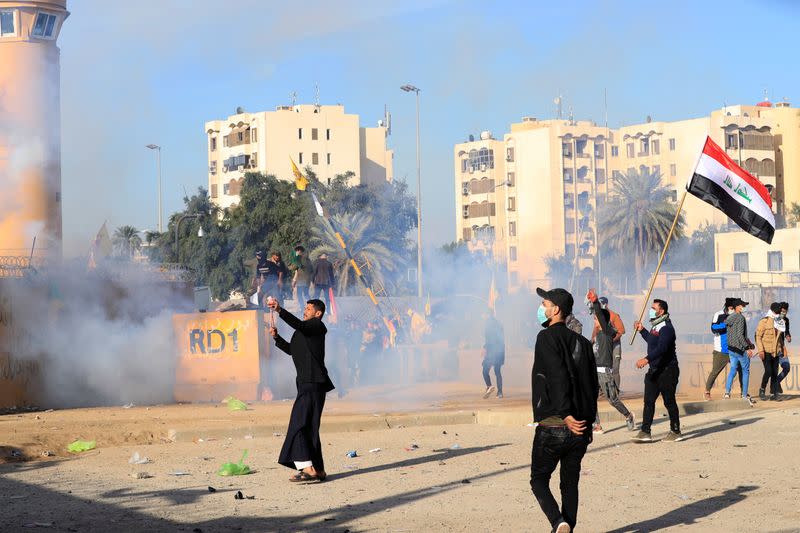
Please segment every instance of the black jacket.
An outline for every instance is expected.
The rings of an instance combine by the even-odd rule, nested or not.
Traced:
[[[315,286],[330,286],[334,284],[334,273],[332,264],[326,259],[318,259],[313,267],[312,279]]]
[[[676,350],[676,333],[670,319],[667,319],[661,327],[656,327],[649,331],[643,328],[640,332],[642,337],[647,343],[647,358],[649,367],[648,374],[658,374],[669,366],[678,366]]]
[[[578,420],[587,421],[587,431],[590,436],[597,411],[597,400],[599,388],[595,359],[590,341],[567,328],[563,322],[550,326],[539,332],[536,341],[532,374],[532,401],[535,421],[539,422],[551,416],[564,417],[571,415]]]
[[[596,359],[596,363],[598,367],[612,368],[613,364],[613,358],[614,338],[617,334],[617,330],[604,317],[600,303],[596,300],[593,304],[594,315],[597,319],[600,325],[600,329],[595,337],[595,342],[597,350]]]
[[[279,335],[275,337],[276,346],[286,353],[291,355],[297,372],[297,383],[329,383],[329,390],[333,390],[333,385],[330,381],[325,364],[325,337],[328,330],[321,319],[315,318],[307,320],[301,320],[282,308],[279,313],[280,318],[295,330],[289,343]]]

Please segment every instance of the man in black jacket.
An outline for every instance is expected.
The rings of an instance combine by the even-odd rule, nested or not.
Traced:
[[[679,409],[676,400],[676,392],[679,379],[679,369],[676,351],[676,333],[669,317],[667,302],[654,298],[649,314],[651,328],[648,332],[638,320],[634,325],[647,344],[647,356],[638,360],[636,366],[640,369],[649,366],[644,382],[644,403],[641,430],[632,440],[639,442],[651,442],[651,427],[655,411],[655,402],[660,394],[669,415],[670,423],[670,431],[662,440],[666,442],[675,442],[684,440],[680,429]]]
[[[275,340],[276,346],[292,357],[297,373],[297,396],[294,403],[286,436],[279,458],[279,464],[299,471],[290,480],[295,482],[308,481],[324,481],[326,477],[324,466],[319,430],[326,393],[334,389],[325,366],[325,336],[328,330],[322,321],[326,306],[321,300],[313,299],[306,302],[302,321],[281,307],[274,298],[267,303],[271,309],[279,314],[280,318],[295,330],[290,342],[282,338],[275,327],[270,328],[270,333]]]
[[[566,327],[565,320],[572,312],[574,301],[569,291],[558,288],[547,291],[539,288],[536,293],[544,300],[537,313],[538,320],[545,329],[537,335],[532,373],[532,399],[534,418],[537,425],[532,448],[531,485],[533,493],[555,532],[568,533],[575,527],[578,507],[578,487],[582,459],[592,438],[591,423],[596,418],[599,387],[591,342]],[[560,467],[562,505],[560,509],[549,488],[550,479],[559,461]]]

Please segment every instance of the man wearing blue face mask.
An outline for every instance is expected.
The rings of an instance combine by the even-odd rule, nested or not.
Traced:
[[[655,402],[660,395],[669,415],[670,423],[670,431],[662,440],[666,442],[677,442],[683,440],[680,428],[679,411],[676,399],[676,393],[679,377],[679,369],[676,351],[676,333],[669,317],[667,302],[654,298],[649,314],[651,328],[648,330],[643,327],[642,323],[637,321],[633,326],[647,343],[647,356],[638,360],[636,364],[637,368],[649,367],[644,379],[644,403],[641,430],[633,440],[639,442],[652,442],[651,427],[655,411]]]
[[[566,327],[565,319],[571,315],[574,302],[572,295],[566,290],[558,288],[547,291],[539,288],[536,293],[544,300],[537,312],[538,322],[545,328],[537,334],[532,373],[532,399],[534,419],[537,424],[532,449],[531,482],[532,491],[555,533],[569,533],[575,527],[578,507],[578,488],[582,459],[592,438],[591,422],[595,420],[599,387],[595,361],[590,341]],[[549,488],[551,476],[560,462],[560,470],[562,503],[560,508]]]

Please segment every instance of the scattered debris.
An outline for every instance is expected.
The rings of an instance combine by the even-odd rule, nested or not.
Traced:
[[[732,446],[739,448],[746,448],[747,446],[748,445],[740,444],[735,444]]]
[[[127,404],[126,404],[121,407],[124,409],[129,409],[135,406],[136,405],[132,402]]]
[[[328,521],[335,521],[335,518],[324,518],[323,520],[327,522]]]
[[[248,409],[248,407],[246,403],[242,401],[231,396],[226,397],[221,403],[227,404],[228,410],[231,411],[244,411]]]
[[[253,439],[254,438],[253,435],[252,435],[249,434],[244,436],[244,439],[249,440]]]
[[[442,431],[443,436],[444,435],[447,435],[447,431]]]
[[[501,462],[498,464],[503,465],[507,465],[510,463],[506,462]]]
[[[51,457],[56,455],[54,452],[50,451],[43,451],[41,454],[42,457]]]
[[[131,474],[132,479],[145,479],[152,478],[153,476],[146,472],[142,471],[140,472],[136,472]]]
[[[414,451],[420,448],[419,447],[417,444],[413,443],[404,449],[407,451]]]
[[[32,522],[34,523],[25,524],[24,527],[29,528],[46,528],[53,527],[53,523],[51,522]]]
[[[177,438],[177,431],[174,429],[170,429],[167,434],[167,439],[170,441],[175,442]]]
[[[215,487],[208,486],[207,488],[209,493],[213,493],[217,492],[217,489],[213,488]]]
[[[444,461],[441,461],[437,464],[444,466],[442,465],[446,465],[446,462]]]
[[[150,459],[144,456],[140,455],[138,451],[133,454],[129,460],[129,464],[147,464],[151,462]]]
[[[94,449],[96,448],[96,441],[89,441],[77,440],[67,446],[68,451],[74,453],[78,453]]]
[[[252,471],[248,465],[244,464],[244,461],[248,454],[248,450],[244,450],[243,454],[239,462],[235,463],[228,462],[223,464],[218,471],[218,475],[223,476],[230,476],[247,475],[252,473]]]
[[[374,448],[369,450],[369,453],[377,453],[381,451],[381,448]]]
[[[354,458],[358,457],[357,451],[355,450],[351,450],[345,453],[348,458]]]
[[[450,450],[457,450],[461,449],[461,446],[457,443],[450,447]]]
[[[683,500],[688,500],[690,499],[688,495],[679,495],[679,498]]]
[[[468,479],[462,479],[461,483],[464,484],[469,484],[472,482]]]
[[[171,472],[167,475],[178,476],[187,476],[192,475],[188,472],[184,471],[175,471]]]
[[[243,494],[241,491],[237,491],[234,496],[234,499],[237,500],[243,500],[244,498]]]
[[[698,476],[702,479],[706,479],[710,477],[710,474],[702,474],[702,473]]]
[[[273,435],[273,437],[281,437],[284,436],[280,433],[274,432]]]

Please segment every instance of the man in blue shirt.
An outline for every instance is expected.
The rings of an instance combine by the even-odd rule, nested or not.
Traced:
[[[704,399],[707,401],[711,399],[711,390],[717,377],[725,368],[729,361],[727,339],[727,327],[726,320],[728,316],[733,310],[732,302],[734,298],[726,298],[723,309],[714,314],[711,325],[711,330],[714,335],[714,343],[712,369],[707,378]]]
[[[638,320],[634,325],[647,344],[647,356],[637,361],[636,366],[640,369],[649,366],[644,382],[644,404],[641,431],[633,440],[639,442],[652,442],[651,427],[655,411],[655,402],[660,395],[669,415],[670,423],[670,431],[662,440],[666,442],[678,442],[684,438],[680,430],[679,412],[676,400],[676,393],[679,377],[679,369],[676,351],[676,336],[674,328],[669,317],[667,302],[654,298],[649,314],[651,329],[647,331]]]

